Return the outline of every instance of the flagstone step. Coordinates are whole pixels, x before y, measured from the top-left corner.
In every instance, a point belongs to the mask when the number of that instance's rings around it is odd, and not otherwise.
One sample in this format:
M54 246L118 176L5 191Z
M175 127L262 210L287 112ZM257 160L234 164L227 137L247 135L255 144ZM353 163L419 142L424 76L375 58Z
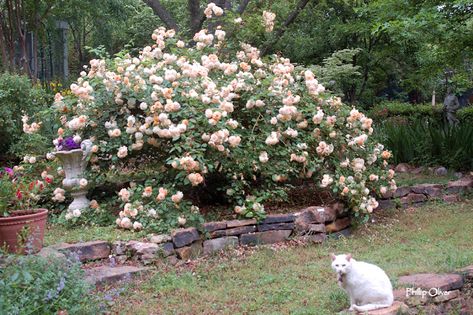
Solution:
M144 275L150 272L151 268L144 267L128 266L101 266L87 269L86 270L86 281L92 284L99 286L107 284L112 284L121 281L128 281Z

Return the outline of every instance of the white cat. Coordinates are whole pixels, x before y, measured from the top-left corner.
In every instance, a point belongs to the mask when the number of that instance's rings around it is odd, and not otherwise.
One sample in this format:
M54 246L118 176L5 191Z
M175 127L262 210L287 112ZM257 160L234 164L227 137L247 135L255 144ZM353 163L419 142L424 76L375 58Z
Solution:
M350 306L349 310L363 312L392 306L393 301L393 294L392 285L387 275L382 269L375 265L369 263L358 261L352 258L351 254L343 255L337 255L331 254L332 262L332 268L336 271L338 283L348 294L350 298Z

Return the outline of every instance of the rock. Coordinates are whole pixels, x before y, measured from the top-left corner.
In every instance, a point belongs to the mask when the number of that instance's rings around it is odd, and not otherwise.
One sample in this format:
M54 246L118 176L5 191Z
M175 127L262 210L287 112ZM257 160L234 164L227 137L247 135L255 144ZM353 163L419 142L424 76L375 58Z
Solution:
M456 193L465 192L472 189L473 185L473 176L467 176L469 177L464 177L458 180L449 182L447 185L447 191L450 193Z
M129 241L126 245L127 251L132 254L133 259L141 261L145 265L153 263L157 258L157 254L160 249L160 247L158 244L147 242Z
M260 223L263 224L270 224L279 223L294 222L295 218L296 218L295 214L291 213L289 214L277 214L267 215L265 219Z
M381 200L383 199L379 200L378 201L378 207L374 210L383 210L391 208L395 208L396 206L395 202L394 201L389 199L385 200Z
M163 257L167 257L176 253L175 252L174 246L172 242L166 242L168 243L164 243L160 244L159 251L163 256Z
M443 201L447 203L452 203L456 202L460 200L459 196L456 194L447 194L449 195L444 195L442 198Z
M117 255L125 255L126 253L126 243L122 241L117 241L112 244L112 254Z
M421 166L422 167L418 167L411 170L410 173L414 174L415 175L421 174L421 173L425 172L425 168Z
M200 240L193 243L189 246L187 246L175 249L176 252L179 258L186 261L190 259L192 259L196 258L202 254L203 250L202 245L202 240L201 242Z
M288 239L291 234L292 230L276 230L272 231L259 232L248 234L242 234L240 237L240 241L241 245L254 245L267 244L271 244L284 241Z
M179 262L178 258L174 255L167 257L166 258L167 263L168 263L173 266L175 266Z
M135 255L154 254L153 255L157 253L159 249L160 248L158 244L148 242L130 241L126 243L126 246L127 250L131 252L134 256Z
M219 230L215 231L210 234L211 238L216 238L226 236L237 236L246 233L256 232L256 228L255 224L250 226L241 226L224 230Z
M123 264L127 261L128 257L125 255L122 255L118 256L114 256L115 260L117 264Z
M448 170L444 167L439 167L435 169L434 174L438 176L446 176L448 174Z
M428 195L430 197L437 197L441 195L443 190L443 186L439 184L418 184L420 185L416 185L411 188L413 193Z
M227 228L239 227L242 226L253 225L257 224L257 223L256 219L250 219L246 220L237 220L227 221Z
M301 235L308 232L310 228L310 224L319 223L325 223L325 208L321 207L309 207L296 214L295 224L294 228L295 232Z
M392 305L391 306L387 308L383 308L371 311L366 312L363 314L372 315L395 315L404 313L408 311L408 306L403 303L399 301L394 301Z
M106 284L114 283L120 281L126 281L149 272L150 270L149 268L130 266L120 266L116 267L104 266L101 266L89 269L86 269L86 281L87 281L98 286Z
M452 291L446 291L441 294L434 297L433 300L436 303L443 303L445 302L456 298L459 297L460 293L460 291L458 290L454 290Z
M387 190L387 192L381 194L381 198L384 199L389 199L393 198L394 194L394 191L390 190Z
M213 252L222 250L228 247L235 247L239 245L238 237L234 236L230 236L226 237L223 237L204 241L203 246L203 250L204 254L209 254Z
M223 221L219 221L221 222L208 222L203 224L203 228L208 232L212 232L218 230L222 230L227 228L227 223Z
M323 224L309 224L309 227L308 234L323 233L327 232L326 231L326 227L325 224L321 223Z
M401 204L405 205L408 204L413 204L423 202L427 200L427 198L426 196L422 194L411 193L406 196L401 198L400 200Z
M457 271L461 274L468 278L469 278L473 279L473 265L466 267L459 270Z
M64 254L57 250L53 248L49 247L45 247L41 249L36 255L47 259L48 258L52 257L53 259L57 259L66 260L66 256Z
M163 234L159 234L161 235L153 235L149 238L150 242L157 244L159 244L172 241L172 237L169 235Z
M403 288L394 290L393 291L394 300L398 301L403 302L407 299L406 290L405 288Z
M411 193L411 187L405 186L401 187L398 187L394 193L393 192L393 197L396 198L403 197Z
M463 284L463 279L461 275L455 274L434 274L424 273L422 274L415 274L411 275L403 276L399 278L398 283L402 285L412 285L421 288L425 290L429 290L432 288L436 288L445 291L454 290L462 288Z
M178 229L173 231L171 235L172 236L172 240L174 244L177 248L185 246L190 244L200 239L199 234L196 228L190 227L192 228Z
M330 234L330 238L335 239L345 238L350 236L351 234L351 228L347 228L340 231L336 232Z
M345 216L348 214L343 203L339 202L335 202L323 208L325 217L324 215L325 222L329 221L333 221L337 218Z
M410 171L410 166L408 164L404 163L402 163L398 164L395 168L395 172L400 173L406 173Z
M327 225L326 224L326 229L327 233L332 233L340 231L350 226L351 222L351 220L349 217L345 217L347 218L338 219L331 223Z
M111 252L111 248L108 242L102 241L93 241L81 243L71 244L64 244L60 246L55 247L55 249L65 254L71 253L78 256L78 259L82 262L101 259L108 258Z
M261 224L257 226L257 230L260 232L271 230L290 230L294 229L294 223L290 222L287 222L285 223L264 224Z

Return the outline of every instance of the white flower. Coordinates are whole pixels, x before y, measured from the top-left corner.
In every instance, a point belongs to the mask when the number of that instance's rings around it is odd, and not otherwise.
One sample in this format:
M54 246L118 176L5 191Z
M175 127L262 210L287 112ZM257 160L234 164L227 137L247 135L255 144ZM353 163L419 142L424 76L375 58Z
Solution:
M171 200L175 203L179 203L182 199L183 197L183 193L179 191L177 193L171 196Z
M50 160L54 160L56 156L55 155L54 153L47 153L46 155L46 159Z
M261 163L265 163L268 162L269 159L268 154L266 151L262 151L264 152L261 152L259 156L259 160Z
M120 226L123 228L130 229L132 227L132 223L130 219L126 217L125 217L121 219Z
M127 189L123 188L122 188L118 194L121 199L123 202L127 202L129 201L130 193Z
M121 146L118 151L117 156L122 159L123 158L125 158L128 154L128 148L125 146Z
M75 209L72 211L72 215L75 217L80 217L81 215L81 211L79 209Z
M241 141L241 137L239 136L230 136L228 139L228 141L231 147L235 147L239 145Z
M361 172L365 170L365 161L361 158L355 158L354 160L353 158L351 165L352 163L352 169L356 172Z
M179 216L178 219L178 223L180 226L184 226L185 225L187 221L185 217Z
M330 185L331 183L332 185L333 179L330 175L326 174L324 175L323 176L323 177L320 187L324 188Z
M37 160L36 157L32 156L34 157L29 157L28 161L31 165L32 164L36 163Z
M136 230L141 230L143 227L141 223L137 221L136 220L133 224L133 229Z
M85 188L88 184L88 183L87 179L83 178L81 180L80 178L79 184L81 188Z
M279 137L277 132L271 132L271 134L266 138L265 143L268 145L274 145L278 143L279 141Z

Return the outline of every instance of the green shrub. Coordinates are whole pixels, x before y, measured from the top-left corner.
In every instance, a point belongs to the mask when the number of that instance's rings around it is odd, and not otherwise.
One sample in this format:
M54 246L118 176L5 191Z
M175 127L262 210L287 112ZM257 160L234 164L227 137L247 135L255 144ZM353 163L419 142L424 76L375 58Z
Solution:
M403 118L409 120L415 120L421 118L430 118L441 121L442 117L442 104L437 104L435 107L430 104L413 104L393 101L391 102L383 102L379 104L372 108L369 112L369 116L378 121L385 120L389 118Z
M469 106L467 107L461 108L457 113L457 117L460 121L462 123L466 123L473 124L473 106Z
M431 120L419 119L408 123L403 124L390 122L385 122L377 131L377 135L393 153L393 159L394 163L399 163L404 162L430 165L441 165L458 170L469 170L473 169L473 124L460 124L457 126L451 126L443 122L438 122Z
M33 85L31 81L25 76L15 74L4 73L0 75L0 152L5 153L9 151L11 145L19 140L22 133L22 115L31 115L35 113L46 106L52 100L43 89L38 85Z
M45 258L32 255L26 256L10 256L4 257L5 264L0 270L0 314L55 314L60 310L65 310L70 314L96 314L96 310L90 309L98 303L91 303L92 298L89 294L91 287L83 278L83 272L78 262L71 260L63 260L51 257Z

